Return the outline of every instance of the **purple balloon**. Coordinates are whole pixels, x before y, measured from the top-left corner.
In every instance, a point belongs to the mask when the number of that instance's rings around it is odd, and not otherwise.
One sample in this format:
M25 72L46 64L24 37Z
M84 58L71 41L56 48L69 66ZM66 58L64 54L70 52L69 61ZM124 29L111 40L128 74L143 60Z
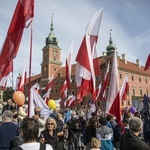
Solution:
M130 111L133 115L136 111L136 108L135 107L131 107L130 110Z

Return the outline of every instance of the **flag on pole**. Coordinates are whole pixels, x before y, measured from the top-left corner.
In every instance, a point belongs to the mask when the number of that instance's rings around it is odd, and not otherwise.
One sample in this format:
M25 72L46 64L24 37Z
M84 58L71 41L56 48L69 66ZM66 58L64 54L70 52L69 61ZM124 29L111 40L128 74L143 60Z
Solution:
M26 80L26 72L25 67L24 65L22 72L22 73L18 80L17 89L16 90L23 92L24 92L24 87Z
M73 40L71 44L71 45L68 56L66 60L66 77L67 87L70 88L71 84L70 86L71 82L71 59L73 48Z
M6 64L0 65L0 79L4 77L5 76L6 76L11 72L13 72L13 61L11 61Z
M49 81L46 86L45 90L46 92L50 89L52 88L54 81L54 75L52 75Z
M108 63L106 72L103 84L102 93L102 99L106 99L106 88L108 84L109 75L110 61Z
M49 81L46 86L45 90L46 92L43 96L45 100L45 101L47 105L50 97L51 90L54 82L54 75L52 75Z
M1 79L0 80L0 90L5 90L6 88L7 80L7 76L5 76Z
M33 87L40 95L41 90L40 92L40 87L39 83L35 83Z
M67 97L67 83L65 79L63 86L62 84L62 86L60 90L61 96L61 98L63 98Z
M27 28L31 22L32 19L34 15L34 0L18 0L18 2L13 16L7 33L6 38L2 47L0 57L0 68L2 68L4 69L1 69L1 73L9 67L9 62L12 62L15 57L16 57L21 41L23 33L23 31L25 27Z
M78 52L76 59L77 64L76 65L76 81L78 88L79 86L79 91L77 96L77 100L78 98L80 102L81 101L83 97L90 93L93 95L96 89L95 84L95 77L97 72L94 70L98 70L99 68L100 67L95 68L94 66L96 66L93 64L98 64L98 59L95 59L96 49L96 42L97 44L99 30L102 16L103 8L102 8L95 14L88 26L86 32L85 37L84 37Z
M96 90L96 92L93 98L93 100L97 100L100 94L101 90L101 82Z
M46 118L47 118L51 115L52 111L51 109L50 111L50 109L43 100L42 98L38 93L33 87L31 87L30 94L31 94L30 99L30 103L28 104L30 104L29 108L30 106L29 113L29 117L32 117L34 114L34 108L36 107L40 107L41 109L41 115L45 117Z
M146 71L146 70L150 68L150 53L149 55L146 62L144 70Z
M106 113L110 113L114 115L115 117L116 115L117 120L120 124L121 120L120 103L120 91L119 86L118 73L118 69L117 60L116 51L114 51L113 64L112 68L111 77L110 83L108 96L106 106Z
M120 90L120 99L123 100L127 100L127 96L129 91L129 85L128 78L129 77L125 76L122 86Z

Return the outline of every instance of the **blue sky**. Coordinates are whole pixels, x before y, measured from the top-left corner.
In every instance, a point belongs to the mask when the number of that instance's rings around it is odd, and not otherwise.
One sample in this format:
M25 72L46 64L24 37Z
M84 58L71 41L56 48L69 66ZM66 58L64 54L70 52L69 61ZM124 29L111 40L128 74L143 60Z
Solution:
M85 33L85 30L87 25L94 15L100 8L104 7L103 15L100 28L97 49L99 57L101 56L103 51L106 51L106 48L109 42L109 30L112 29L112 35L113 43L116 44L118 53L121 56L124 52L126 55L126 59L132 62L136 62L136 59L140 59L140 63L144 66L148 55L150 52L150 10L149 8L150 4L149 0L108 0L43 0L35 0L35 13L33 27L33 45L32 68L32 73L33 75L37 74L41 72L42 53L42 49L45 45L45 38L49 35L50 31L51 15L54 14L53 20L54 22L54 32L58 40L58 44L61 49L61 59L63 63L63 66L69 50L72 39L74 42L74 46L72 62L75 63L75 58ZM0 47L2 47L9 25L17 3L17 0L0 0ZM26 63L28 73L29 52L30 46L30 28L24 30L22 41L16 58L14 62L14 83L17 76Z

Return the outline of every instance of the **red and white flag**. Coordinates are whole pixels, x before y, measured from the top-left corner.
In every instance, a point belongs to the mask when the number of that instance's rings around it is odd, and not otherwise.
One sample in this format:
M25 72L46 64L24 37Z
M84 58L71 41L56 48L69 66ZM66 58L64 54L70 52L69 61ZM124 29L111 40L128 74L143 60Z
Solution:
M73 41L72 41L69 52L68 56L66 60L66 77L67 87L70 88L71 84L71 59L73 48Z
M108 96L106 106L106 113L109 113L114 115L115 116L116 116L118 122L122 121L121 120L120 104L120 91L119 86L118 73L118 69L117 60L116 51L114 51L113 64L112 68L111 77L110 83Z
M45 91L46 92L43 96L45 100L45 101L47 105L50 97L51 90L54 82L54 75L52 75L49 81L46 86Z
M38 93L33 87L31 87L30 92L30 96L29 111L29 117L32 117L34 114L34 108L36 107L40 107L41 109L41 116L45 116L43 117L47 118L51 115L52 111L52 110L49 109L49 108L45 103L42 98Z
M54 75L52 75L49 81L46 86L45 91L46 93L50 88L50 91L52 87L54 82Z
M95 102L98 98L100 94L101 90L101 82L96 90L95 97L94 95L93 100L95 100Z
M18 80L17 89L15 90L19 91L24 92L24 87L26 80L26 72L25 67L24 65L22 72L22 73Z
M40 94L40 92L41 92L39 83L35 83L37 84L34 84L33 88Z
M66 98L67 96L67 90L68 92L67 88L68 90L67 85L67 83L65 79L63 86L62 84L62 86L60 90L61 96L61 98Z
M1 74L5 72L5 71L9 66L9 62L12 62L15 57L16 57L21 41L24 29L25 28L27 28L31 22L32 18L33 20L34 12L34 0L18 0L18 2L13 16L7 33L6 38L2 47L0 57L0 62Z
M99 66L95 68L95 64L98 64L98 59L95 59L96 49L96 44L98 39L98 35L101 21L103 9L100 9L95 15L92 19L87 28L85 36L82 42L76 58L76 63L77 61L76 68L76 79L77 87L79 87L79 91L77 96L77 100L78 98L80 102L81 101L83 97L91 93L92 95L94 94L96 89L95 84L95 78L97 71L95 71L99 69Z
M0 80L0 90L5 90L6 88L7 80L7 76L5 76L1 79Z
M72 95L72 96L69 101L68 105L69 107L73 107L74 106L76 101L75 100L75 96Z
M106 72L103 84L102 93L102 99L106 99L106 88L108 84L109 74L110 60L108 63Z
M146 71L146 70L150 68L150 53L149 55L146 62L144 70Z
M120 90L120 99L123 100L127 100L127 96L129 91L129 85L128 78L129 77L125 76L122 86Z

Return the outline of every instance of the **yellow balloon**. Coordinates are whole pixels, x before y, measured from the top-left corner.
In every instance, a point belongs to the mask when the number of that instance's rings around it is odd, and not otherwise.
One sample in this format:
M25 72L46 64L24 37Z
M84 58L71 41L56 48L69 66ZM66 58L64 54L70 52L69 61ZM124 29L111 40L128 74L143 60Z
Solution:
M56 108L56 102L52 99L51 98L48 102L48 104L49 108L54 109Z

